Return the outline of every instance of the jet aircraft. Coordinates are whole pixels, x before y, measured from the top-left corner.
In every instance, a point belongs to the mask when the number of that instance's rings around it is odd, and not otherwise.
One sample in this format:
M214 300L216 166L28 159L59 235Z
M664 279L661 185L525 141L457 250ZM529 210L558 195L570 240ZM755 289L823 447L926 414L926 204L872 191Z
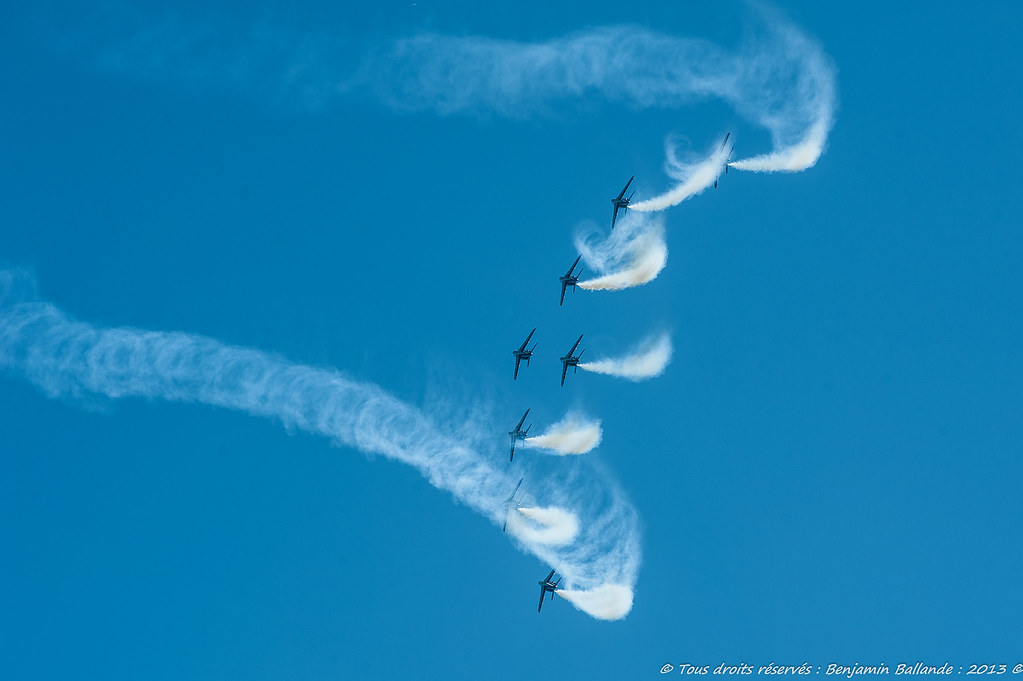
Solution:
M552 601L553 599L553 595L558 588L561 579L560 575L556 581L551 582L556 570L552 570L546 578L538 583L541 587L541 594L538 609L538 613L541 611L545 596L549 591L552 595Z
M576 259L568 272L559 278L561 285L561 296L559 305L563 305L563 303L567 287L570 286L575 290L576 285L583 271L581 268L578 273L573 275L573 271L581 258L581 255Z
M627 210L628 206L635 191L627 197L624 196L635 176L632 176L617 197L611 199L613 206L612 230L613 230L620 210L621 210L623 216Z
M515 428L508 432L511 440L510 462L513 460L516 442L519 440L525 440L531 427L531 423L523 432L522 426L530 410L528 408Z
M574 372L577 372L578 364L582 355L585 350L580 351L579 355L574 355L574 353L581 341L583 334L582 333L568 353L560 358L563 367L561 381L561 386L564 386L566 376L568 367L571 366L574 368Z
M724 173L727 174L731 155L734 150L734 147L730 148L724 164ZM723 149L727 143L730 136L730 132L728 132L720 148ZM714 183L714 188L716 189L718 184L718 180L716 177Z
M515 365L514 369L513 380L517 380L517 374L519 370L521 360L525 359L528 367L531 356L537 345L535 343L533 347L527 350L526 347L535 332L536 328L534 328L527 337L518 349L512 351L515 358Z
M512 511L519 503L516 499L516 496L524 478L520 478L513 493L505 500L506 514L503 526L502 531L506 531L508 521L508 517Z

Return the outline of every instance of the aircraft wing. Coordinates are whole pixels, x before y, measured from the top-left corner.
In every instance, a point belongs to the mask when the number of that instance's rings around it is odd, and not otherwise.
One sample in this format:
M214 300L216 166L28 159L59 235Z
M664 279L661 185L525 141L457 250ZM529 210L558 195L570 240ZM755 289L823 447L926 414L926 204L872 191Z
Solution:
M517 433L520 429L529 413L530 409L527 408L527 409L520 421L516 427L516 431Z
M563 387L566 378L567 372L567 368L568 364L567 362L563 362L563 368L561 380L561 386Z
M534 328L527 337L518 349L518 353L524 351L528 343L532 337L535 332L536 328Z
M513 380L517 380L517 373L518 373L521 360L521 356L516 354L515 361L515 365L514 369Z
M542 584L541 586L541 593L538 608L538 612L540 612L542 608L542 605L544 601L544 598L546 594L546 590Z
M505 504L509 504L513 503L515 499L515 495L516 495L521 485L524 480L524 477L519 480L517 485L513 492L506 501Z
M612 229L614 228L616 222L619 209L619 204L615 203L613 210Z
M564 276L567 278L571 276L580 259L581 259L581 253L573 263L569 270L568 270Z
M567 286L566 282L562 281L561 292L560 302L559 305L563 305L564 298L566 293Z
M580 343L583 336L583 334L582 333L570 350L568 354L570 357L573 356L575 351Z
M634 178L634 176L631 176L627 183L620 193L616 198L616 202L622 199L627 190Z

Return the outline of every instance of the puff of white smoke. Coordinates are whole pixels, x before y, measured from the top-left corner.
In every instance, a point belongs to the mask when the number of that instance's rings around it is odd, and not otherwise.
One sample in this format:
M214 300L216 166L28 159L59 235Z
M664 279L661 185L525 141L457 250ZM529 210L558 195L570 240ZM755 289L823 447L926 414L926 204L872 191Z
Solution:
M665 239L663 221L649 216L627 213L618 223L618 228L612 231L606 239L597 242L595 232L579 232L575 238L575 245L588 267L603 273L599 277L578 282L578 286L586 290L620 290L649 283L662 271L666 263L668 251Z
M672 347L670 336L665 332L657 336L651 337L640 343L636 350L624 357L603 359L592 362L580 363L578 367L588 371L616 376L636 381L657 376L661 374L671 359Z
M581 590L559 589L555 593L571 603L580 610L598 619L611 620L618 620L624 618L632 608L634 593L630 587L620 584L606 584L591 590Z
M513 536L527 543L554 546L563 546L571 543L577 537L580 527L578 517L565 509L557 507L520 507L517 514L513 513L508 516L507 528ZM522 517L528 518L531 522L525 521Z
M588 453L600 443L602 436L600 421L591 419L579 414L569 413L560 421L552 425L543 434L525 439L525 446L547 449L564 455Z

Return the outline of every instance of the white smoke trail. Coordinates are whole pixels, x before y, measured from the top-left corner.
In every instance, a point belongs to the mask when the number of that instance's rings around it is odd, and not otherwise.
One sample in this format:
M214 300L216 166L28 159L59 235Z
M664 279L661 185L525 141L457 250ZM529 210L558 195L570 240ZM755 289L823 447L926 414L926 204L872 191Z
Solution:
M587 591L563 589L558 589L555 593L573 604L579 609L601 619L612 620L622 619L632 608L633 600L633 591L630 587L619 584L609 584Z
M34 282L24 272L0 269L0 371L27 379L48 396L86 403L131 397L213 405L279 421L288 428L323 435L338 444L387 456L414 466L432 485L445 490L501 527L507 515L507 496L516 483L500 451L479 451L501 426L484 424L472 440L457 439L448 433L470 430L435 426L421 411L394 398L375 385L352 380L335 371L294 364L278 356L230 345L197 335L126 328L102 328L74 320L57 307L34 297ZM560 520L552 520L548 534L518 535L519 544L564 575L566 585L590 590L609 583L634 584L639 564L639 537L635 510L608 476L596 465L559 467L555 458L529 478L538 481L523 494L565 514ZM559 537L575 536L562 546L550 544Z
M619 290L641 285L653 280L665 266L668 252L665 238L663 221L646 216L627 213L604 241L596 241L596 232L577 233L574 244L588 266L603 274L599 277L578 282L577 286L586 290Z
M685 200L702 192L713 185L723 171L730 149L727 145L718 145L716 150L702 161L686 163L678 159L673 146L668 142L666 168L668 175L680 183L660 196L630 204L629 208L640 212L659 211L680 204Z
M563 546L572 542L579 533L579 522L575 514L558 507L521 507L516 509L518 513L512 513L508 518L507 528L515 537L527 543L540 544L552 546ZM522 516L528 518L531 522L524 521Z
M457 37L426 33L398 42L367 57L356 77L345 82L345 90L367 88L395 109L416 110L429 109L441 114L494 112L515 118L564 110L554 104L595 94L611 101L625 101L639 107L676 108L700 99L719 98L729 103L739 115L769 131L774 149L770 153L732 163L736 169L795 171L813 166L824 151L836 108L835 68L818 43L778 14L760 7L756 10L765 30L747 32L748 40L733 52L703 40L674 37L629 25L597 28L541 43L523 43L480 37ZM692 173L691 188L672 190L683 196L707 186L705 173ZM723 158L713 172L722 170Z
M669 334L665 333L658 336L649 338L640 343L635 351L624 357L603 359L592 362L580 363L578 367L588 371L616 376L636 381L660 375L670 361L672 353L672 346Z
M737 169L758 172L798 172L815 165L823 151L831 124L825 121L819 121L810 128L805 139L798 143L770 153L759 155L751 158L730 162L729 166Z
M569 413L560 421L549 428L541 435L526 438L524 442L525 446L548 449L561 454L584 454L595 448L600 442L602 438L602 432L599 420L593 420L579 414Z
M319 109L341 98L369 92L396 110L432 110L440 114L499 114L514 118L548 114L564 115L566 102L596 97L641 108L675 108L711 98L723 99L743 118L769 131L774 149L769 153L732 163L736 169L794 171L814 166L825 147L836 109L835 67L818 43L777 13L757 6L754 13L760 25L745 31L746 41L733 51L704 40L672 36L634 26L599 27L542 42L529 43L476 36L456 36L425 32L358 55L345 52L355 39L327 32L294 31L269 18L239 32L237 20L206 15L189 23L182 20L180 11L152 15L113 1L86 27L50 39L57 49L101 68L144 76L188 80L210 88L235 87Z

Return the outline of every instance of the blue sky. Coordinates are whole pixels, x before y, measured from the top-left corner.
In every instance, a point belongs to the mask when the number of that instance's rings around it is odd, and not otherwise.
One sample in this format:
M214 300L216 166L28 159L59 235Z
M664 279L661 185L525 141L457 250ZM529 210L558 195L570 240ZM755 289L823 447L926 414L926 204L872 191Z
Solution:
M769 134L719 99L646 110L592 95L511 117L489 112L396 111L364 88L336 96L325 89L371 53L419 31L539 42L620 23L733 48L764 31L749 8L675 3L539 5L417 2L358 7L263 3L257 10L195 4L9 9L3 23L0 118L0 260L33 271L40 297L90 325L192 333L348 375L424 410L439 429L456 433L468 403L495 432L481 456L506 457L506 433L527 406L538 430L575 408L603 421L603 443L577 463L525 450L515 458L532 477L578 465L621 489L638 516L642 548L633 609L623 622L600 622L558 600L535 613L536 583L550 567L513 546L496 526L401 463L239 411L153 399L49 399L14 367L0 379L0 577L0 669L13 678L609 678L652 678L664 663L1020 663L1023 551L1020 258L1017 87L1019 8L1006 2L967 12L930 6L779 4L776 10L817 41L836 68L838 107L826 151L815 167L797 174L728 173L719 186L663 213L669 256L663 273L646 286L614 293L573 292L559 309L557 280L575 257L574 234L610 219L609 199L632 174L643 198L666 189L664 139L676 134L701 152L732 130L738 156L770 151ZM558 357L584 332L587 355L615 355L659 330L671 332L675 356L663 375L639 384L581 372L560 389ZM535 325L539 347L531 366L512 383L510 352Z

